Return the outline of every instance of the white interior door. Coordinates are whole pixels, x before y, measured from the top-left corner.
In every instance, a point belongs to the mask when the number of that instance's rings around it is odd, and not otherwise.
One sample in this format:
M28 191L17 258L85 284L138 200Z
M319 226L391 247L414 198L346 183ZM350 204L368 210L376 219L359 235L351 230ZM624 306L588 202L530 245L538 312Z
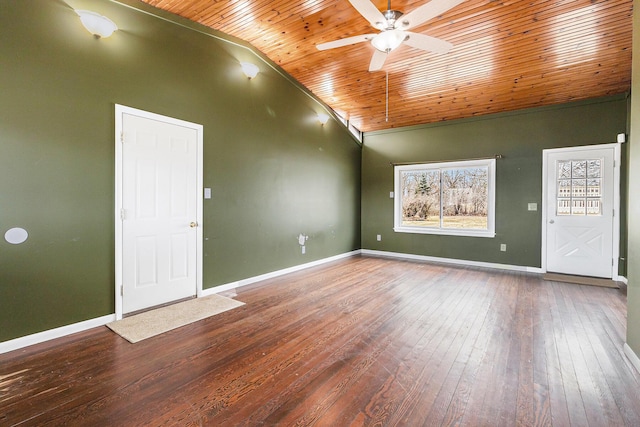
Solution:
M614 203L616 199L615 187L617 180L614 170L616 147L608 144L604 149L600 146L581 147L573 149L545 150L546 202L546 271L565 274L612 278L617 267L614 257L614 244L617 240L614 235Z
M119 218L120 250L121 292L122 313L127 313L195 295L198 291L200 234L201 209L199 199L201 185L199 149L200 139L198 126L149 113L141 114L136 110L121 111L120 158Z

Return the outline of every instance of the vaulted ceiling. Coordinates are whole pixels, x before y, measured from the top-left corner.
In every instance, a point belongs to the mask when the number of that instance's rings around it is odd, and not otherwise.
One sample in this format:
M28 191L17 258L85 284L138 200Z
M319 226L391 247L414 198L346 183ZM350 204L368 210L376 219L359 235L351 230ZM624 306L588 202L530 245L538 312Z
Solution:
M347 0L142 0L149 4L249 42L359 129L366 132L475 116L586 99L630 91L631 80L632 0L467 0L412 30L445 40L455 45L447 54L430 53L404 45L390 53L381 71L368 72L369 64L375 48L368 42L322 51L316 48L317 44L347 37L376 32ZM391 0L391 8L406 13L424 4L427 0ZM388 0L372 0L380 11L387 10Z

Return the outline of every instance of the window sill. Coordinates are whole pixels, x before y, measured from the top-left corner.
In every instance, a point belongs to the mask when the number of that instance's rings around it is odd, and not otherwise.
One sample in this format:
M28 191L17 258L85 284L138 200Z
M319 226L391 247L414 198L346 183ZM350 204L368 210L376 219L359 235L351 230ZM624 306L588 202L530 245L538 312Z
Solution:
M495 232L487 230L457 229L434 229L415 227L394 227L395 232L403 233L422 234L442 235L457 236L474 237L495 238Z

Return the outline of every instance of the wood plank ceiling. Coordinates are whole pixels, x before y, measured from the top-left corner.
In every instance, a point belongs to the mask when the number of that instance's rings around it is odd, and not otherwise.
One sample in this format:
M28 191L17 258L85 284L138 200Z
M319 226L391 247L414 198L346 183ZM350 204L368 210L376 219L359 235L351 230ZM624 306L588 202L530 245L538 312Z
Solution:
M376 32L347 0L142 0L149 4L250 42L332 108L359 129L366 132L475 116L586 99L630 91L631 80L632 0L467 0L452 9L412 30L449 41L455 46L448 54L429 53L404 45L390 53L382 72L368 72L369 62L374 49L369 42L323 51L316 50L317 44L351 36ZM428 1L391 0L392 9L408 12ZM380 11L387 10L387 0L372 0ZM388 72L388 122L386 111L386 78Z

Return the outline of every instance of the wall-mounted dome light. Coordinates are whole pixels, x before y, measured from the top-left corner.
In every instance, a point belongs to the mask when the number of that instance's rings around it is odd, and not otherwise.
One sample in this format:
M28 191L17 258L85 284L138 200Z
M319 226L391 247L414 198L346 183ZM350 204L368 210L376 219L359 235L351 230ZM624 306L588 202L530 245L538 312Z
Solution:
M76 10L76 11L84 27L97 38L105 38L111 36L118 28L115 23L108 18L92 11L84 10Z
M317 116L319 122L323 125L327 123L330 117L328 114L324 113L319 113Z
M258 66L252 63L248 62L241 62L240 64L243 72L247 77L247 78L251 79L256 77L260 70Z

